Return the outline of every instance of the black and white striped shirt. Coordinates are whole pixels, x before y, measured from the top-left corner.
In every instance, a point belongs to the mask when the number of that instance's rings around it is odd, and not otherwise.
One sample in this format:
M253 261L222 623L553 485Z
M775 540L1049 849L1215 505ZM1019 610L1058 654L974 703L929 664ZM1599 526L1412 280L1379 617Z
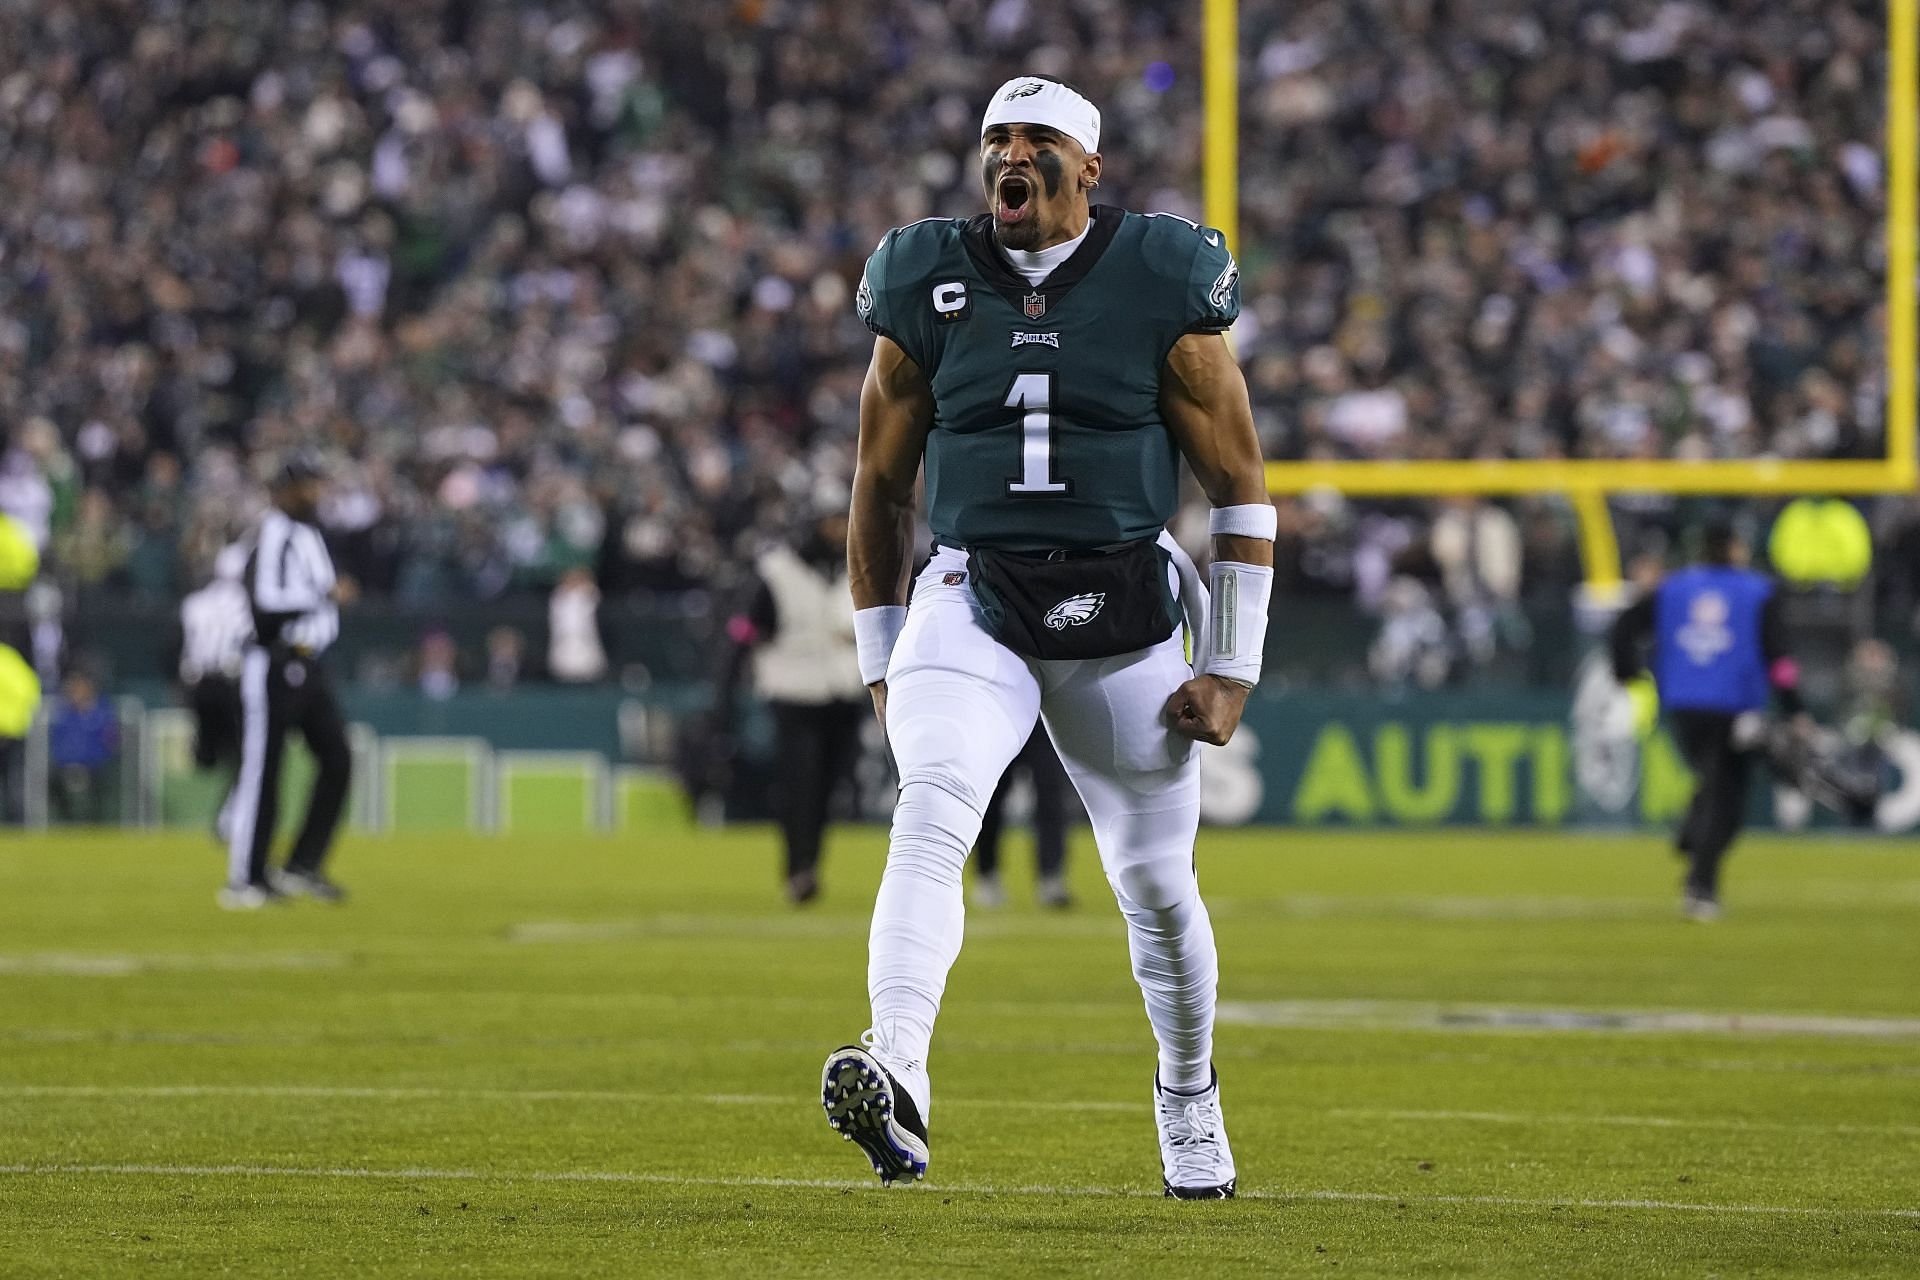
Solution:
M181 609L183 644L179 668L180 680L189 685L210 674L238 678L244 646L253 636L252 610L247 591L237 581L219 578L184 598Z
M270 508L262 520L246 576L257 642L269 648L289 648L315 656L331 645L339 633L339 615L330 595L335 584L335 570L318 529L312 525L298 521L277 508Z

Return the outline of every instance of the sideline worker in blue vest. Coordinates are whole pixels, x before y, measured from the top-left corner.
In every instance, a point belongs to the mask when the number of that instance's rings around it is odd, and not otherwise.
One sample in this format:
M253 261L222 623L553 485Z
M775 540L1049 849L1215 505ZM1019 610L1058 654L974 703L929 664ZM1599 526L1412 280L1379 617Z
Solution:
M1759 723L1774 696L1803 731L1809 727L1797 689L1799 671L1786 648L1774 581L1748 567L1748 549L1729 524L1716 522L1705 531L1701 564L1672 573L1616 619L1610 646L1614 676L1632 692L1638 685L1648 711L1661 706L1668 710L1675 737L1695 776L1695 791L1677 834L1677 849L1689 862L1682 910L1691 919L1708 922L1720 916L1718 885L1720 863L1744 822L1753 749L1760 745ZM1649 666L1658 701L1644 697Z

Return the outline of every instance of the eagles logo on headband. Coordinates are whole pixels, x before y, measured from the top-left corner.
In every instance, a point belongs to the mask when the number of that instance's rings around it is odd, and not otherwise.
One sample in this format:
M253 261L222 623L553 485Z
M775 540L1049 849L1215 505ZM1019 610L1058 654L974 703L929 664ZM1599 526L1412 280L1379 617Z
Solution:
M1046 126L1074 139L1090 155L1099 150L1101 119L1100 111L1084 96L1062 83L1036 76L1022 76L1006 82L994 93L984 114L981 126L982 135L996 125L1020 123Z

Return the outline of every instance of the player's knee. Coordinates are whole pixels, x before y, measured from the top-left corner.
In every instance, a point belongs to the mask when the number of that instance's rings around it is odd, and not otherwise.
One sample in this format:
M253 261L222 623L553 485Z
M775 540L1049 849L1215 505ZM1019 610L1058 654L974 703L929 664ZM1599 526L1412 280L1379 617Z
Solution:
M939 765L903 766L899 785L900 805L911 803L949 820L962 811L971 813L976 821L984 806L978 790L960 770Z
M920 876L941 883L958 883L969 851L980 829L981 811L964 780L940 770L919 770L903 775L890 838L888 872Z
M1132 906L1155 912L1171 910L1189 902L1197 896L1197 885L1190 850L1181 854L1132 862L1122 866L1113 873L1111 879L1115 892L1123 907Z
M1197 895L1193 867L1194 841L1197 829L1198 803L1146 812L1098 813L1094 829L1113 887L1124 908L1128 904L1158 912L1185 903ZM1106 808L1094 802L1089 811Z

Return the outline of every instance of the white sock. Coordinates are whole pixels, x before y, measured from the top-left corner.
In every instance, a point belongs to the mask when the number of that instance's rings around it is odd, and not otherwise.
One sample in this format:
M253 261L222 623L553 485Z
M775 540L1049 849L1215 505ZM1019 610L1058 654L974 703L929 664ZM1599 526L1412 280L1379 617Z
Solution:
M1176 905L1158 909L1144 908L1122 895L1119 900L1127 925L1133 968L1159 1048L1159 1078L1162 1088L1183 1093L1201 1092L1211 1084L1212 1045L1218 982L1217 954L1209 915L1196 888Z
M868 979L875 1053L914 1099L924 1121L930 1116L930 1084L926 1069L932 1033L948 974L961 948L964 926L963 865L981 824L981 813L949 791L930 782L909 780L903 784L894 816L888 859L876 901L870 932Z

